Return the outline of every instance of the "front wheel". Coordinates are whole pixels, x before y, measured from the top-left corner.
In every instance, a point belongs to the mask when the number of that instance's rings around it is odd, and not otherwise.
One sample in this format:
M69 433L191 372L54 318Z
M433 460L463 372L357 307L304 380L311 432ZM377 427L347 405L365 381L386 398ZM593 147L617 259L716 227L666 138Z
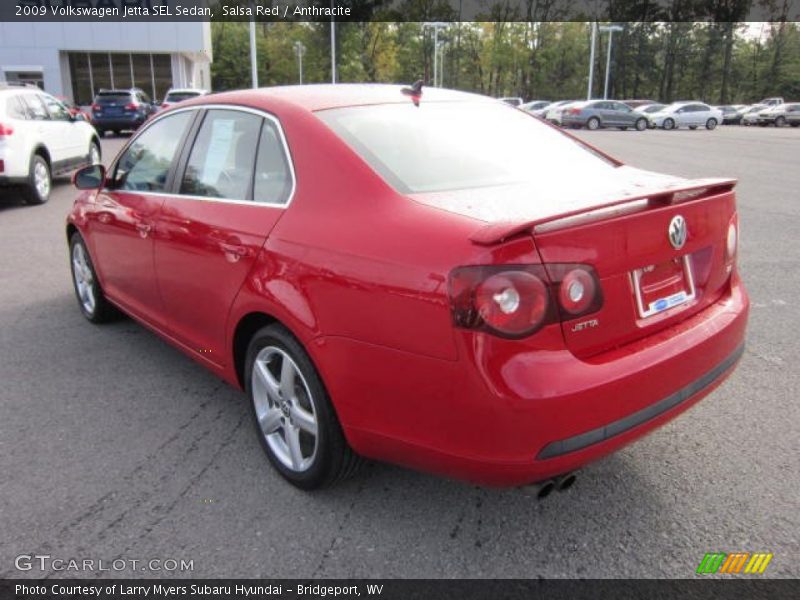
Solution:
M662 125L663 129L667 130L671 130L674 129L675 125L675 121L670 118L666 118L668 119L665 119Z
M76 232L70 237L70 263L74 288L81 312L88 321L98 324L114 320L120 316L119 312L106 298L98 280L87 248L83 239L80 234Z
M586 127L590 130L595 130L599 129L600 125L600 120L596 117L591 117L587 122Z
M251 402L252 414L259 439L270 462L283 477L298 488L310 490L328 486L352 474L360 463L360 459L348 445L330 400L315 367L301 345L286 329L279 325L270 325L257 332L249 344L246 360L245 379L246 390Z
M786 121L785 117L781 116L778 116L775 120L775 126L777 127L781 127L785 125Z
M718 124L717 120L713 118L711 118L707 120L706 125L706 129L708 130L712 130L716 128Z
M639 118L635 123L635 127L637 131L643 131L647 129L648 124L647 119L643 118Z

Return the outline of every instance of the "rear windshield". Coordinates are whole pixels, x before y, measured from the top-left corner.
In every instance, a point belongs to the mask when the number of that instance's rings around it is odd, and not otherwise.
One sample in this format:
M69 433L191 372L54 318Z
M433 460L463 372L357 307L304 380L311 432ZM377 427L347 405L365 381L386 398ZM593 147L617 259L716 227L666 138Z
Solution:
M123 92L124 93L101 92L97 98L97 103L108 102L128 102L131 98L131 94Z
M196 92L173 92L169 93L165 99L166 102L172 102L176 103L193 98L198 97L200 94Z
M412 103L354 107L318 111L316 115L330 127L391 185L401 193L418 193L517 184L548 179L601 176L617 166L583 145L528 114L499 103L457 102L425 103L424 98L418 107Z

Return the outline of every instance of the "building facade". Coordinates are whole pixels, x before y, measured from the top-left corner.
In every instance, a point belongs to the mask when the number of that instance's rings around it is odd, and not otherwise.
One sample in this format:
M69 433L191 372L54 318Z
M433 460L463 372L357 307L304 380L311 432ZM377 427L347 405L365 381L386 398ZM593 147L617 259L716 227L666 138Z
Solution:
M210 22L22 22L0 22L0 81L34 83L51 94L64 97L82 105L91 104L96 92L103 89L139 87L155 99L163 99L167 89L183 87L210 89L210 65L212 58Z

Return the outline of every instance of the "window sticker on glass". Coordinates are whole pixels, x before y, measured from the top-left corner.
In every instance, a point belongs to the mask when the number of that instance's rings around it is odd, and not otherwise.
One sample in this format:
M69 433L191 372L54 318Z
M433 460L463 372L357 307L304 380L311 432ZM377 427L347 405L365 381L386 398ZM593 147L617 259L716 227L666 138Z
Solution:
M211 139L207 152L203 170L206 179L210 180L214 180L218 179L229 159L233 139L235 119L225 119L215 118L212 124Z

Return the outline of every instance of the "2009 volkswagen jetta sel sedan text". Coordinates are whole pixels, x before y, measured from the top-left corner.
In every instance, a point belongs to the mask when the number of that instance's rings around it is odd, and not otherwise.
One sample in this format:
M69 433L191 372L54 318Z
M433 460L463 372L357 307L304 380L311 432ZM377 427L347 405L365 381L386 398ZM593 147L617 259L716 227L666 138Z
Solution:
M736 269L738 228L733 179L687 180L634 169L519 110L485 97L443 90L381 85L322 85L224 93L191 100L159 115L136 134L109 167L89 166L74 176L81 191L66 223L73 279L81 311L92 322L106 321L122 310L249 395L258 435L271 463L289 482L306 489L327 485L351 473L364 456L490 485L514 485L552 480L619 448L668 421L708 394L730 374L742 352L749 303Z

